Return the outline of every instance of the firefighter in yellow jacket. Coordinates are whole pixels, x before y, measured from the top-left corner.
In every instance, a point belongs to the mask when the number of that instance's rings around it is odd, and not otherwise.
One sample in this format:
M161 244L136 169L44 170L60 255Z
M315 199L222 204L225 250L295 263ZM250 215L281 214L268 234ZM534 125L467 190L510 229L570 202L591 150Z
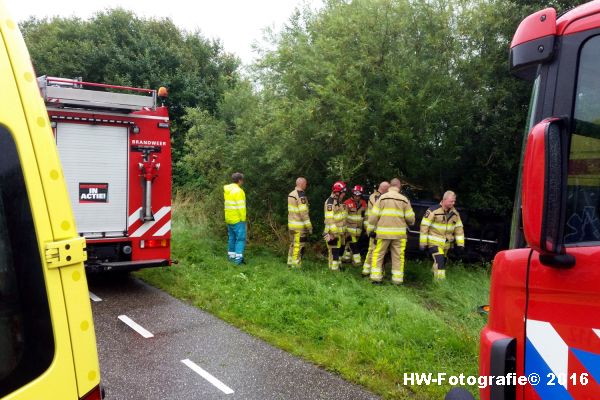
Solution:
M246 235L246 203L245 192L241 187L244 181L244 175L238 172L232 174L232 183L224 186L224 206L225 220L227 225L229 238L228 243L228 259L238 266L244 261L243 255L245 247Z
M373 251L375 247L376 242L375 238L375 234L372 227L370 227L369 220L373 208L379 198L389 190L390 184L386 181L382 181L377 190L372 193L369 198L365 215L364 227L365 231L369 236L369 245L367 254L363 266L362 275L366 277L370 275L371 267L373 263L372 258Z
M344 254L342 258L343 263L352 261L353 266L361 266L361 258L359 244L359 240L363 231L364 220L367 207L367 203L362 197L364 190L361 185L355 185L351 190L352 197L344 202L347 211L346 228L346 242Z
M376 243L373 253L373 264L371 269L370 278L375 284L383 281L383 268L384 260L387 250L391 249L392 267L392 283L397 284L403 283L404 275L405 252L407 237L407 226L415 223L415 216L409 200L400 193L401 181L395 177L390 183L389 191L378 199L369 216L369 228L376 234Z
M304 248L310 233L312 233L312 226L309 214L309 205L307 197L305 193L307 186L307 180L300 176L296 181L296 187L288 196L288 227L290 238L290 242L287 265L290 267L299 268L301 265Z
M330 197L325 201L324 208L325 223L324 236L328 249L328 265L331 270L339 271L341 254L345 241L345 226L347 214L343 200L346 190L346 183L339 181L334 183Z
M426 212L421 222L420 231L420 239L419 244L422 251L427 251L433 258L433 272L435 280L445 279L446 261L447 252L454 244L461 253L464 249L465 242L463 225L459 213L454 207L456 200L456 196L454 192L450 191L445 191L440 205L430 207Z

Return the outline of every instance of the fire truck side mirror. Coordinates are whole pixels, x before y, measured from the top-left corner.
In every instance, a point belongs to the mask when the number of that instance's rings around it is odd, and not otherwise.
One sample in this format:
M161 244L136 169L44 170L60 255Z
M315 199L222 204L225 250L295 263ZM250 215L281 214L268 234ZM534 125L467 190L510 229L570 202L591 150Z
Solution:
M574 258L565 254L565 250L563 241L566 209L567 181L568 141L566 124L563 120L556 118L549 118L535 125L529 134L528 138L523 167L522 192L522 208L524 235L527 243L532 249L540 253L540 261L544 264L552 266L574 266Z

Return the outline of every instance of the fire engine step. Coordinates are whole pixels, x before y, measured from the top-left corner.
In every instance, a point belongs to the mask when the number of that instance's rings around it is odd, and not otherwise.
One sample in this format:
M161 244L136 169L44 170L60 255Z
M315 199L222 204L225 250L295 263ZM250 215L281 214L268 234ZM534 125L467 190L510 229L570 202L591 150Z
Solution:
M169 260L165 259L155 259L151 260L132 261L118 262L102 262L94 264L88 265L87 268L92 271L131 271L138 270L144 268L148 268L165 266L169 266Z

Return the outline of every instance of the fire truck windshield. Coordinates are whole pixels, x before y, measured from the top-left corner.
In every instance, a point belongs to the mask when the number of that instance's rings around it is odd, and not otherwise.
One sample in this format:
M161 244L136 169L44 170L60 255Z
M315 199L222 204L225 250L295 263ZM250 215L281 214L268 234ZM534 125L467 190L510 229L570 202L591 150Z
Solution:
M523 136L520 160L519 175L516 188L515 199L511 224L511 229L510 248L516 248L525 247L521 223L520 220L521 197L522 168L527 138L529 133L536 121L536 115L535 111L538 103L540 83L540 76L538 75L534 81L531 98L528 110L527 122Z

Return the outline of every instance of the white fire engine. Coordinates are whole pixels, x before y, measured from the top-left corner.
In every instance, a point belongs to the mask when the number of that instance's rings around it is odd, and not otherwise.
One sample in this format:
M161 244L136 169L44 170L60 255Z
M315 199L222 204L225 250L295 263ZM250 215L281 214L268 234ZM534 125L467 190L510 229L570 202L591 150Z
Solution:
M153 90L86 82L78 80L42 76L37 80L46 105L58 148L79 234L86 238L88 255L87 268L91 270L135 270L141 268L170 265L171 213L171 166L170 125L167 107L156 102L166 95L166 89Z

